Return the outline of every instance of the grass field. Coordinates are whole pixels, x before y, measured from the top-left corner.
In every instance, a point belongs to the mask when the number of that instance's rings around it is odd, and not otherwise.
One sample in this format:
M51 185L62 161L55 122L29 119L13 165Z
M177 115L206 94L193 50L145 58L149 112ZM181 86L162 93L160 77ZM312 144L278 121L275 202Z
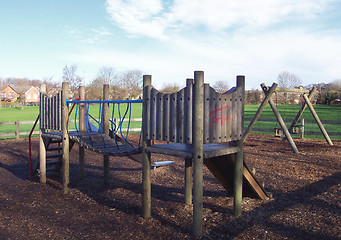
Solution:
M0 111L0 122L30 121L34 121L38 115L39 111L39 107L35 106L29 106L31 107L1 108ZM328 120L341 121L341 105L315 105L314 107L321 120ZM272 129L279 126L271 109L270 106L266 106L260 118L269 119L274 119L274 122L258 122L255 127L256 128ZM277 105L278 108L283 118L289 120L295 117L301 106L299 105ZM245 118L252 118L260 105L245 105ZM142 118L142 104L132 104L132 118ZM325 124L325 127L328 132L341 132L341 124ZM99 114L99 104L94 104L89 107L89 113L98 120ZM15 132L15 125L0 125L0 133ZM319 130L318 125L310 123L305 125L305 131L314 131L318 132ZM302 118L306 120L312 120L314 119L308 108L307 108L304 113ZM30 131L33 125L20 125L20 132ZM126 104L121 104L120 108L122 117L126 109ZM137 128L141 127L141 122L136 122L131 125L132 128ZM115 110L114 118L119 118L117 106ZM341 139L341 136L331 136L332 139ZM70 119L74 119L75 108L72 115L71 113ZM109 117L112 118L112 106L110 109ZM74 124L70 123L70 129L74 129ZM250 122L245 121L245 126L246 128ZM322 136L312 136L320 138ZM291 123L287 123L288 127Z

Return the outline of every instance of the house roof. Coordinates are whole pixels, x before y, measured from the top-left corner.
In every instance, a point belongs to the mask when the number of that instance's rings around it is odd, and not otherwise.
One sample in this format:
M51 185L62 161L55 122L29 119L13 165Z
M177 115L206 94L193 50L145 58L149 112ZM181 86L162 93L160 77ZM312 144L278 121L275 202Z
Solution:
M26 96L26 93L32 89L33 88L34 89L39 93L40 92L39 89L33 86L31 86L25 93Z
M14 92L18 94L18 93L14 88L9 85L8 85L4 88L3 88L1 92L5 90L7 87L11 88Z

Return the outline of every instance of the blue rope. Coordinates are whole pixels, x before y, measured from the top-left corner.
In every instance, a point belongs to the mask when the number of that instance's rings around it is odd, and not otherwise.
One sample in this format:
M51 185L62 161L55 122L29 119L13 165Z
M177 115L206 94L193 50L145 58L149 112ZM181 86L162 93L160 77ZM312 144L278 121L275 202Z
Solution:
M78 104L76 105L75 118L75 128L79 137L81 138L81 136L77 127L77 118L78 108Z
M90 106L88 103L87 107L86 122L86 127L91 143L92 146L93 144L93 143L89 129L89 106Z
M99 112L99 119L98 123L101 136L104 147L105 149L106 147L106 146L102 132L102 128L101 127L103 119L102 117L101 119L101 112L102 112L101 110L102 108L100 103Z

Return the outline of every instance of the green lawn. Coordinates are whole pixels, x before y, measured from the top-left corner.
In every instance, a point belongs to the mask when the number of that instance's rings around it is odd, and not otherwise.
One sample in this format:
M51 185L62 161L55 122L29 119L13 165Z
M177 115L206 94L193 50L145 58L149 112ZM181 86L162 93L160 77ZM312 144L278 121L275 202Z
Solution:
M0 122L29 121L34 121L38 115L39 111L39 107L33 106L28 107L8 108L0 108ZM313 105L321 120L332 120L341 121L341 105ZM254 128L261 128L272 129L280 126L276 123L275 118L270 106L266 106L260 118L271 119L275 120L272 122L258 122ZM282 117L289 120L295 117L301 106L299 105L277 105ZM132 104L132 118L142 118L142 103ZM245 118L252 118L260 105L245 105ZM94 118L98 119L99 115L99 104L92 104L89 108L89 112ZM341 124L338 125L334 124L325 124L325 127L328 132L341 132ZM15 132L15 125L0 125L0 133ZM318 132L319 130L318 126L315 123L305 124L305 131L314 131ZM313 120L313 116L307 107L302 118L308 120ZM32 127L32 125L20 125L20 132L29 131ZM124 115L127 104L121 104L120 106L121 114L121 118ZM141 122L136 122L131 125L132 128L137 128L141 127ZM118 109L116 106L114 118L119 118ZM112 118L112 105L110 105L109 118ZM341 136L332 136L331 139L341 139ZM72 115L71 113L70 119L74 120L75 108ZM74 124L70 122L70 129L74 129ZM245 121L244 126L247 127L250 121ZM287 123L288 127L290 124L288 121Z

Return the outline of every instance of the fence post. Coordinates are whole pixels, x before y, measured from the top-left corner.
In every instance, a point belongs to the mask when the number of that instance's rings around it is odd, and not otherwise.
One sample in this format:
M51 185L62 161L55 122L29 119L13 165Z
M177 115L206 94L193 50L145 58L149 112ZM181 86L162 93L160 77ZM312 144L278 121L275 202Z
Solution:
M16 128L16 134L15 132L16 136L16 139L19 139L19 132L20 134L19 125L20 124L19 121L17 121L15 122Z

